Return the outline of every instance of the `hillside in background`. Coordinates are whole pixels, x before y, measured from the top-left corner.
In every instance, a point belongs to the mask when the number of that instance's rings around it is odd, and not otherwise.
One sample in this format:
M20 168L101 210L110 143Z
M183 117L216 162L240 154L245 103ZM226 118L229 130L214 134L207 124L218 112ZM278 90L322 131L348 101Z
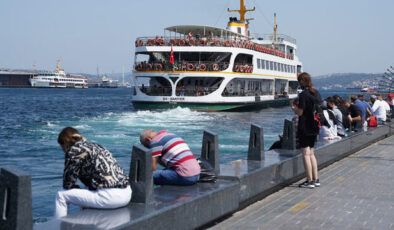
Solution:
M381 73L375 74L377 73L335 73L333 74L325 75L313 77L313 81L314 85L317 89L336 89L357 88L367 87L370 88L378 88L382 75Z

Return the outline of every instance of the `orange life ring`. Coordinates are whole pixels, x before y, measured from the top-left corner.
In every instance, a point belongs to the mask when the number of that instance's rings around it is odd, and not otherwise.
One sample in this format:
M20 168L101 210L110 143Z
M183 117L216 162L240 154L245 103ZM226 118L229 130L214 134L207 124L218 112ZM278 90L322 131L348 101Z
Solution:
M147 64L147 70L152 70L153 67L151 63Z
M245 68L243 65L240 65L239 71L242 72L244 72Z
M199 70L202 71L206 71L207 68L205 64L201 64L199 67Z
M185 39L180 39L178 42L179 47L180 46L184 46L186 44Z
M143 41L141 40L139 40L138 44L139 42L139 46L143 46Z
M199 46L205 46L207 41L205 40L199 40Z
M175 39L171 39L170 42L171 45L176 45L176 40Z
M229 47L230 46L230 42L231 41L227 40L224 42L226 47Z
M162 64L158 63L159 64L155 64L155 70L160 71L164 68L163 67Z
M236 47L237 45L237 43L234 39L231 44L232 44L232 47Z
M189 42L190 47L191 46L195 46L196 42L194 39L191 39Z
M238 41L237 46L238 48L242 48L242 42L240 41Z
M215 63L215 64L212 65L212 68L214 71L218 71L219 69L219 65Z
M221 46L221 41L219 40L215 40L214 42L215 46Z
M239 72L240 68L237 64L235 67L235 72Z
M159 41L160 46L164 46L166 43L165 39L160 39L160 43Z
M193 71L194 69L194 65L190 63L187 65L187 70L189 71Z

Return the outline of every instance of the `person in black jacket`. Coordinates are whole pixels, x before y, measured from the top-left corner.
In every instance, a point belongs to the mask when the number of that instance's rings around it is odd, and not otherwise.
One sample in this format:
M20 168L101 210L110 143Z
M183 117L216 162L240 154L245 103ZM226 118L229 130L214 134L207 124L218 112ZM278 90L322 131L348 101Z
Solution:
M318 175L317 161L314 152L314 145L316 141L317 136L319 132L314 125L314 111L315 105L319 105L322 101L319 92L313 88L311 77L308 73L304 72L298 76L298 82L300 86L303 91L299 95L299 100L298 107L296 104L292 104L292 109L299 117L298 132L300 145L303 156L303 160L306 173L308 179L304 183L300 184L300 187L307 188L312 188L320 186Z
M129 179L122 168L108 150L100 145L86 141L78 131L71 127L65 127L58 136L58 142L65 154L65 163L63 177L63 190L58 191L56 198L55 217L60 218L67 215L67 205L71 204L79 206L83 208L92 208L111 209L121 207L127 205L131 198L131 189L129 183ZM87 188L81 188L77 183L78 178Z

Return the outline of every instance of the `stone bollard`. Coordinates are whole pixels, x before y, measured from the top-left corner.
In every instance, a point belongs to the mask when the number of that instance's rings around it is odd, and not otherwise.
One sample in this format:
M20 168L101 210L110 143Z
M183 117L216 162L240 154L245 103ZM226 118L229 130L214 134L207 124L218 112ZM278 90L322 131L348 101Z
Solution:
M248 160L257 160L259 161L264 160L264 141L263 128L260 126L256 124L251 124L248 153Z
M219 160L218 139L218 135L215 133L205 130L204 131L203 135L202 148L201 155L201 159L206 161L210 163L216 173L220 172Z
M296 132L294 124L292 121L285 119L284 123L283 134L282 145L282 149L296 150Z
M0 230L18 230L25 229L29 230L32 229L32 203L31 182L30 175L22 171L15 168L1 168L0 173Z
M131 202L138 203L150 203L153 199L153 179L152 162L152 158L151 151L145 147L141 145L133 145L132 156L130 168L130 175L129 173L131 187L132 191L132 197Z

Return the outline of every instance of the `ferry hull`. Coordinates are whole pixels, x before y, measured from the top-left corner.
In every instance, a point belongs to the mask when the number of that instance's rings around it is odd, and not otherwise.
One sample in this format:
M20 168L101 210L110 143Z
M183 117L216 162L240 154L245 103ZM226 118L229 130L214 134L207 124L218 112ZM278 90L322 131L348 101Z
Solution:
M134 101L132 102L135 109L141 110L170 109L180 107L198 111L234 111L257 110L270 107L280 107L289 105L290 99L286 98L281 99L272 100L249 103L193 103L187 102L189 103L177 102L145 102L147 101L142 102Z

